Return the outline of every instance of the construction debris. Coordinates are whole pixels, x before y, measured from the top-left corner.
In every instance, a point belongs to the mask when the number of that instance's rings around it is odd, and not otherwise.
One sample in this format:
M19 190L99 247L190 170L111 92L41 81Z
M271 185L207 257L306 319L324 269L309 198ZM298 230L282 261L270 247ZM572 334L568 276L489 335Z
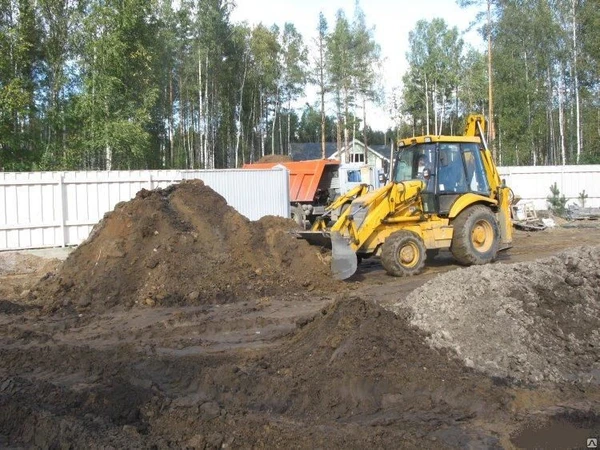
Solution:
M568 206L567 217L571 220L596 220L600 219L600 208L582 208L575 204Z
M532 202L527 202L521 203L518 199L517 202L511 206L512 219L514 227L525 231L538 231L545 230L548 226L543 219L538 218L536 210Z

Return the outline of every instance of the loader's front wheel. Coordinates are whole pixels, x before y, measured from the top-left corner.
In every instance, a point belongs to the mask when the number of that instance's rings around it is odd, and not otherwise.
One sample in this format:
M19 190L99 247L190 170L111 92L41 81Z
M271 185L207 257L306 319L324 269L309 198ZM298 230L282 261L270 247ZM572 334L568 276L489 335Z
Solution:
M399 277L416 275L421 272L425 264L426 250L423 242L416 234L409 231L398 231L388 236L382 246L381 262L388 274Z
M460 213L456 219L452 222L453 228L453 236L450 250L457 261L462 264L467 265L474 265L485 264L493 261L496 257L499 246L499 228L495 215L488 207L481 205L477 205L469 208Z

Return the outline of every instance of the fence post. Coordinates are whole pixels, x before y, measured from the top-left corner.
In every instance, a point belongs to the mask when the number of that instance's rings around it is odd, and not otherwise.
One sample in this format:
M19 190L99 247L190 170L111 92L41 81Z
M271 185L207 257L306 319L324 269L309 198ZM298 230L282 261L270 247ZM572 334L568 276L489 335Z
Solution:
M153 190L153 178L152 173L149 173L149 190Z
M565 192L565 171L565 165L561 166L561 175L560 180L561 184L560 191L564 196Z
M64 186L64 174L60 174L59 181L59 216L60 220L61 240L61 245L63 248L66 247L66 226L65 207L65 203L64 199L65 193Z

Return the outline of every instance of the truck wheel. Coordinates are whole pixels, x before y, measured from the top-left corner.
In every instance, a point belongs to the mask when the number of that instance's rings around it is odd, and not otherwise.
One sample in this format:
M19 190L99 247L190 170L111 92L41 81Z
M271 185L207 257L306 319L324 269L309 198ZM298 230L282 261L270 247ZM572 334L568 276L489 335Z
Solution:
M381 262L388 274L399 277L416 275L420 273L424 267L426 255L426 250L423 241L414 233L402 230L391 234L384 242L382 247Z
M458 262L464 265L474 265L485 264L493 261L496 257L499 245L499 230L497 221L495 215L488 207L480 205L475 205L461 212L456 219L452 222L453 228L453 236L450 249L453 255Z
M304 213L303 209L299 206L296 206L291 208L291 217L298 225L301 229L305 229L304 217Z

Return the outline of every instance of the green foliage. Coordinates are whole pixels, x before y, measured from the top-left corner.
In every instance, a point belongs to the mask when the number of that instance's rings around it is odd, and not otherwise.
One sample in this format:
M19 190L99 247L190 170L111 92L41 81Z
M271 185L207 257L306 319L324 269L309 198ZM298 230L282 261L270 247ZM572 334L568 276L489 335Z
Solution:
M551 195L547 197L547 201L550 212L551 211L556 215L560 217L564 216L566 212L566 204L569 200L565 196L561 194L556 182L550 186Z
M230 15L235 3L225 0L78 0L0 1L0 133L0 169L29 170L234 167L258 158L264 153L286 153L292 140L320 141L322 119L328 141L356 136L374 144L386 138L368 127L369 119L363 115L365 101L381 102L381 51L358 1L351 17L338 10L330 30L324 15L320 15L311 52L307 52L306 40L290 22L281 27L231 22ZM581 0L576 2L459 0L459 5L475 4L481 9L477 19L484 39L491 30L497 142L504 164L600 164L600 138L598 133L600 54L600 11L596 0ZM396 135L422 134L426 132L461 133L465 114L488 110L487 54L465 47L457 29L440 19L418 22L409 33L408 70L402 77L403 94L390 101L397 124ZM316 110L297 111L294 104L303 97L307 83L316 84L318 97L305 99L311 104L320 103ZM487 26L487 5L492 9L491 28Z
M321 142L321 113L308 104L303 110L298 129L296 141L302 143L314 143ZM325 133L327 142L331 142L335 140L335 122L334 117L326 116L325 121Z
M430 22L423 20L417 22L415 29L409 32L409 50L407 57L410 67L408 71L403 78L404 86L403 95L404 99L402 111L415 121L419 121L423 124L424 132L442 134L444 121L449 124L452 105L458 103L458 95L463 93L459 87L463 70L462 63L462 53L464 42L459 36L457 27L449 28L443 19L437 18ZM448 111L445 117L438 118L436 111ZM472 78L468 78L474 85L476 74ZM470 105L474 104L476 100L468 99ZM473 62L471 67L476 68ZM428 129L431 124L434 128Z

